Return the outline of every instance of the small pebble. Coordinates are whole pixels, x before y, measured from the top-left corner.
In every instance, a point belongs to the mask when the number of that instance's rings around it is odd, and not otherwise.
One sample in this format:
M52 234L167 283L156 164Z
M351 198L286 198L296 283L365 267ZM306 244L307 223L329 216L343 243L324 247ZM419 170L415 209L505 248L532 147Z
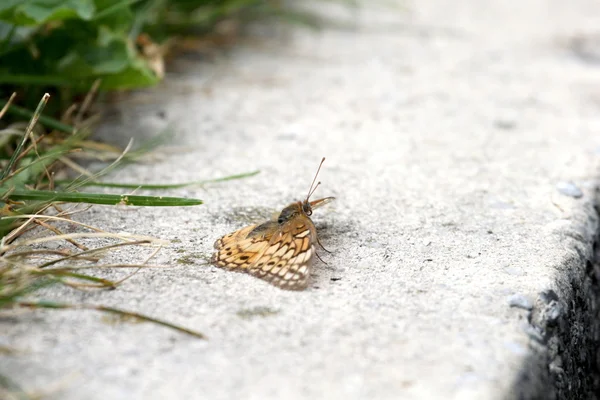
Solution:
M556 301L552 301L548 306L548 307L545 314L546 319L549 324L555 324L561 316L563 313L563 309L562 305L558 302Z
M508 302L510 307L514 307L523 309L527 310L531 310L533 307L533 303L531 300L524 296L519 294L514 294L509 297Z
M583 193L574 183L570 182L560 182L556 185L556 189L563 195L575 198L581 198L583 195Z

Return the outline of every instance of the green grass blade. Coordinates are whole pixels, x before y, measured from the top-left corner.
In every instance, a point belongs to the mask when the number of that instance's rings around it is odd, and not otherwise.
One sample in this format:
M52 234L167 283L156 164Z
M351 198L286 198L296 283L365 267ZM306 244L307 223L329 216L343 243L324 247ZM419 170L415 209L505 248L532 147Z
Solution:
M78 280L91 282L96 284L100 287L112 288L116 288L117 284L115 282L105 279L85 274L76 273L69 270L69 269L56 268L54 269L49 269L40 271L34 270L31 274L37 275L59 277L63 277L72 278Z
M168 143L173 134L171 130L166 129L149 140L143 142L140 147L132 151L131 149L133 142L132 138L129 143L119 157L106 167L90 176L81 176L75 179L68 181L60 181L61 184L66 185L66 189L71 190L84 186L90 182L93 182L112 171L120 169L134 162L144 155L149 153L166 143ZM58 184L56 180L54 184Z
M83 309L92 310L119 315L119 316L135 318L146 322L150 322L182 332L200 339L206 340L207 338L204 334L178 325L155 318L136 312L132 312L112 307L91 305L80 305L47 301L35 301L31 302L25 301L21 301L14 304L17 306L31 308L67 309Z
M36 279L31 282L27 283L24 287L17 288L4 294L0 295L0 308L11 305L19 298L36 291L40 289L60 282L59 280L51 278L47 278L43 277L45 278Z
M20 189L16 189L6 194L7 199L17 201L28 200L46 202L58 202L81 203L108 205L147 206L190 206L203 204L203 200L174 197L152 196L146 196L107 194L77 193L49 191Z
M111 188L136 189L158 190L182 188L192 186L199 186L210 183L215 183L246 178L256 175L261 171L257 170L251 172L227 176L225 177L207 180L196 181L176 184L126 184L103 182L95 182L93 181L82 184L82 186L91 186ZM55 181L55 184L67 184L71 181L63 180L61 181Z
M48 127L53 129L71 134L73 134L76 132L75 128L65 124L53 118L43 115L39 115L39 121ZM36 114L24 108L13 105L10 105L8 109L8 113L21 117L26 118L32 118ZM8 102L4 100L0 100L0 108L4 106Z
M46 268L55 264L66 261L72 259L81 257L87 255L92 255L98 253L104 252L110 249L118 247L136 245L152 243L150 240L137 240L139 241L121 243L105 246L98 248L91 249L60 258L55 260L49 261L38 266L37 268L41 269Z
M0 179L0 189L9 188L16 186L23 186L23 180L19 176L21 173L28 172L29 174L37 177L38 174L42 173L45 168L61 157L69 153L69 149L56 148L50 151L26 165L18 169L8 178Z
M67 186L67 190L72 191L82 186L88 182L93 181L115 169L124 166L124 157L128 154L133 143L133 138L131 138L128 144L119 157L118 157L110 164L101 170L95 173L91 176L86 176L82 178L77 178L71 181Z
M46 93L39 102L37 107L23 136L23 139L19 142L8 163L5 169L1 171L0 180L6 178L14 166L30 134L38 119L50 96Z
M143 141L134 149L129 150L124 155L122 164L119 166L125 166L138 160L142 157L163 146L172 143L174 135L172 127L168 126L151 138Z

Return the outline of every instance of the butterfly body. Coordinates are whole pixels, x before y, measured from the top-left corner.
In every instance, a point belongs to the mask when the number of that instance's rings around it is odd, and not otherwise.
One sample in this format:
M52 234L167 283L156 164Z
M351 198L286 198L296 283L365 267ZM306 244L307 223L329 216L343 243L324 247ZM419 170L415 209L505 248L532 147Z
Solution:
M301 290L306 288L310 274L312 261L315 254L315 242L318 242L317 231L310 217L314 208L319 207L334 199L333 196L317 200L292 203L283 209L275 218L266 222L245 227L222 237L215 242L214 246L216 250L210 262L219 267L235 271L248 273L283 289L294 290Z

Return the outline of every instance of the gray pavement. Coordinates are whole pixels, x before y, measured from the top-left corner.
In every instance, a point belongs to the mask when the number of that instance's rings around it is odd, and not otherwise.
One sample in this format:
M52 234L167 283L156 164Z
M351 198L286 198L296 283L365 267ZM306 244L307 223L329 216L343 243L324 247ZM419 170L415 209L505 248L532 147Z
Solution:
M85 292L63 289L43 292L45 298L118 306L169 320L203 332L210 339L202 341L150 324L121 322L87 311L36 311L0 318L2 343L20 350L16 355L2 356L0 372L52 399L480 399L551 397L553 389L546 360L565 375L569 361L560 359L528 319L528 308L534 306L533 322L544 304L539 293L557 293L559 320L570 306L573 282L582 281L597 228L595 181L600 150L600 72L585 38L600 28L600 5L593 0L504 2L421 0L396 8L368 3L352 13L330 6L322 12L348 19L350 24L316 32L299 27L274 31L278 37L258 36L210 63L188 56L176 62L162 86L127 97L101 128L101 136L113 142L150 137L170 125L176 133L176 145L148 164L133 166L110 178L123 182L183 182L260 169L260 175L241 181L171 191L167 194L203 198L207 204L192 208L129 208L95 207L77 218L108 230L155 236L172 242L153 261L172 268L144 269L115 291ZM310 287L302 292L284 292L258 279L205 265L215 239L304 197L321 156L327 156L316 197L333 195L338 199L313 214L323 245L334 253L319 253L327 264L316 261ZM112 256L121 262L138 262L151 250L130 249ZM118 269L99 273L115 279L127 273Z

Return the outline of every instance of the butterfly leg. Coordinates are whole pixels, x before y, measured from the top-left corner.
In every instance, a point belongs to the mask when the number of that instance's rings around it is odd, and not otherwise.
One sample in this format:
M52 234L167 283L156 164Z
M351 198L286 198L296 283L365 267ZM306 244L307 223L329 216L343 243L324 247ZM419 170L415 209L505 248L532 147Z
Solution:
M323 246L317 236L316 240L320 247L325 251L331 254L332 254L332 252L328 250Z
M315 250L315 254L320 261L326 265L328 265L318 254Z

